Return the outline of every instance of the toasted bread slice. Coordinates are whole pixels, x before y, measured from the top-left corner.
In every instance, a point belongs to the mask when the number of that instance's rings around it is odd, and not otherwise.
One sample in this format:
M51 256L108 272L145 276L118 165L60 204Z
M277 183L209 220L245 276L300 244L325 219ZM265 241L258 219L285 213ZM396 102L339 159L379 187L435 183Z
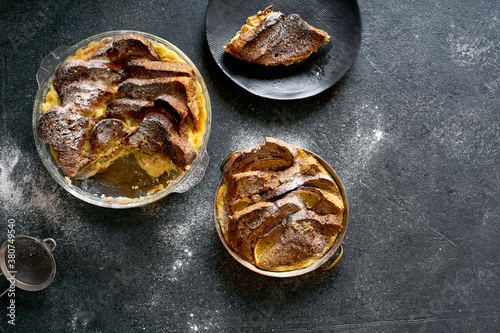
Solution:
M195 75L194 71L188 64L175 61L154 61L143 58L138 58L136 59L132 59L126 62L124 66L124 70L128 75L130 77L134 78L149 79L163 77L189 77L193 78Z
M70 177L75 177L83 166L87 163L87 159L85 155L88 149L86 142L91 129L91 121L86 117L76 114L72 114L60 106L55 106L43 113L38 122L38 133L40 137L45 143L50 144L57 154L57 161L58 165L65 174Z
M120 64L131 58L145 58L151 60L160 60L160 57L151 43L143 37L139 35L131 33L125 33L111 39L106 43L105 43L90 56L90 59L108 59L113 62Z
M269 6L264 11L252 16L247 19L246 23L230 42L224 46L225 51L236 58L252 63L256 63L268 66L289 65L306 59L322 45L328 41L330 37L325 31L316 28L310 25L306 22L297 14L291 14L287 16L280 12L274 12L273 6Z
M123 140L130 132L130 131L124 122L118 119L107 118L98 122L91 131L89 139L89 151L86 165L76 174L74 178L87 178L105 170L117 159L127 153Z
M201 122L200 111L198 107L196 82L192 79L187 77L173 77L171 78L138 79L134 78L128 79L121 83L118 89L121 92L132 98L154 101L163 95L171 95L181 100L187 106L189 115L196 127Z
M80 81L87 81L98 82L102 85L114 85L121 81L124 77L119 71L121 70L113 63L106 61L101 61L95 60L87 61L80 59L68 59L61 63L56 69L53 82L54 87L60 95L64 89L64 87L73 82Z
M183 168L192 163L196 156L195 151L186 139L182 138L176 131L171 117L161 113L156 112L152 112L145 117L140 126L125 139L126 144L132 149L152 154L156 154L170 159L174 164Z

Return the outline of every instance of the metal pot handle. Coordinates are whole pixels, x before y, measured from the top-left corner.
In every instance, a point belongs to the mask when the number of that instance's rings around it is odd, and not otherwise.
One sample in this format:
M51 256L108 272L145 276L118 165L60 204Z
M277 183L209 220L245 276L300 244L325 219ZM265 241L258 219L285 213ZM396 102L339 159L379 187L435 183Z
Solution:
M340 252L336 259L329 265L328 266L324 268L322 267L318 268L319 270L324 271L328 271L335 267L341 259L343 256L344 251L343 249L343 245L341 244L339 248L340 250Z

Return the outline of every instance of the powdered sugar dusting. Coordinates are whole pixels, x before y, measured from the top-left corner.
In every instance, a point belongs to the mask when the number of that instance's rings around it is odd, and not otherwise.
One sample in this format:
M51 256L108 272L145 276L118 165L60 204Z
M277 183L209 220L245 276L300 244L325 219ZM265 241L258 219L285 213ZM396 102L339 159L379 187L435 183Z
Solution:
M229 152L242 149L248 148L254 146L258 144L266 137L273 137L294 145L298 147L308 149L312 149L311 142L314 142L313 138L307 136L305 137L303 136L308 134L306 133L291 131L288 129L284 132L277 130L271 132L273 133L262 133L253 129L241 128L233 138L230 145Z
M6 145L5 147L1 147L0 172L0 200L2 201L4 209L10 209L13 207L19 207L22 200L22 190L19 188L19 184L12 180L11 176L18 164L22 152L13 145Z
M285 134L280 139L297 147L306 149L312 151L316 151L316 147L311 146L315 142L314 138L309 136L308 133L302 133L290 132Z
M474 31L467 31L452 22L451 27L452 31L448 37L448 41L452 53L452 57L455 63L460 66L468 66L489 63L485 60L493 56L494 51L498 46L498 40L491 40Z
M63 206L62 200L58 191L64 191L52 178L47 176L46 171L43 167L33 167L32 156L26 156L17 145L7 141L0 148L1 153L0 168L0 199L4 210L10 218L18 219L25 216L31 219L32 215L37 217L35 221L28 224L21 221L21 225L32 228L35 230L40 229L45 223L58 227L72 235L76 228L80 227L79 218L70 210L63 210L59 208ZM29 229L27 233L32 232Z
M377 129L375 130L374 131L374 137L375 141L379 141L383 139L384 135L384 134L381 130Z
M185 275L189 270L192 264L193 256L192 247L193 237L197 234L196 230L200 225L199 221L203 221L206 220L206 210L207 208L202 205L195 205L193 204L191 209L187 210L185 215L176 220L162 225L160 231L160 238L163 240L162 243L167 244L172 244L169 248L173 257L170 268L166 268L166 279L170 281L177 281L185 277Z
M230 146L230 151L242 149L258 144L264 137L262 134L257 131L244 128L241 128L239 132L234 136Z
M188 316L188 321L187 321L190 332L209 332L220 331L221 325L217 321L221 316L219 310L204 309L201 311L196 311L197 314L191 313ZM203 314L200 319L200 314Z
M344 176L355 179L362 172L368 168L371 161L381 148L390 139L384 128L385 121L384 118L384 113L379 110L378 106L374 106L369 104L364 104L355 109L356 119L355 125L357 130L352 132L351 137L344 138L346 143L345 148L345 152L341 154L348 168L346 169L349 173Z
M200 204L201 198L213 197L212 187L200 188L184 197L182 206L190 207L181 214L173 216L163 223L158 225L158 246L168 248L168 250L162 252L162 263L157 269L150 272L151 287L146 304L154 311L170 311L177 315L176 323L182 322L182 331L193 332L207 332L220 331L224 317L219 310L211 310L206 304L211 304L211 300L202 299L195 293L180 294L176 291L184 288L185 281L204 279L204 265L206 261L207 253L196 252L204 247L200 246L200 242L206 242L206 229L213 230L212 213L212 207ZM177 297L197 298L200 305L186 309L178 309L176 301ZM176 202L170 202L169 209L176 210ZM171 294L171 299L164 296ZM195 291L198 286L192 286Z

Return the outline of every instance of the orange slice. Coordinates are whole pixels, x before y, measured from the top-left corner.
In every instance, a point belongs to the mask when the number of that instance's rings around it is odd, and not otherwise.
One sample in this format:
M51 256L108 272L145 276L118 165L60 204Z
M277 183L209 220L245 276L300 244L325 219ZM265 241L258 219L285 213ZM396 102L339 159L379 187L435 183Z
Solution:
M283 233L284 229L284 225L279 225L267 235L259 240L256 244L254 250L254 258L256 266L259 266L260 260L269 250L276 242L279 236Z

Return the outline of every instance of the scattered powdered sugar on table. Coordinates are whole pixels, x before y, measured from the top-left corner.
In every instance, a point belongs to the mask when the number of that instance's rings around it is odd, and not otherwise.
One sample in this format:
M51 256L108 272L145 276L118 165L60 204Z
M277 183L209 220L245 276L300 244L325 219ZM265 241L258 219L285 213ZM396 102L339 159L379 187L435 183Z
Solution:
M382 138L383 140L384 134L381 130L377 129L375 130L374 131L374 138L376 141L380 141Z
M158 269L150 272L150 280L151 286L146 304L154 311L163 311L176 313L180 315L179 319L186 325L185 330L189 332L210 332L219 330L224 319L218 310L212 310L200 304L200 308L178 309L175 301L176 297L199 297L194 290L201 285L193 286L194 294L181 295L171 291L186 288L183 284L186 281L205 280L204 275L206 253L203 253L205 247L200 243L206 243L207 230L214 232L212 205L205 204L212 201L214 195L212 186L196 187L181 200L183 202L172 201L168 208L172 210L187 207L182 214L171 214L166 222L158 225L158 242L160 247L165 247L162 260L165 264ZM198 299L201 304L211 303L210 300ZM172 294L172 298L166 300L165 295Z
M206 309L200 309L200 311L196 311L196 316L194 313L190 313L187 321L190 332L212 332L217 331L221 329L221 325L215 321L222 317L219 310L215 310L204 308ZM203 314L201 318L197 318L201 315L199 314Z
M258 144L266 137L272 137L286 142L301 148L312 149L311 143L315 141L304 132L299 132L291 131L288 129L284 132L277 129L268 133L262 133L253 129L244 128L242 127L232 138L230 147L228 151L228 155L231 151L248 148Z
M18 164L21 157L21 151L12 145L0 146L0 198L4 210L11 210L13 207L18 208L23 199L22 196L22 191L17 183L11 179L11 176Z
M314 138L310 137L308 133L307 132L301 133L294 132L290 132L283 135L283 136L278 139L280 139L284 141L297 147L309 150L315 153L319 153L315 144Z
M347 173L342 175L343 180L345 179L352 183L361 173L369 167L370 163L384 144L386 144L389 140L388 136L384 129L385 120L384 113L379 110L378 106L373 106L365 104L355 109L356 120L355 125L355 131L350 132L350 136L343 138L345 144L342 146L345 151L340 154L343 160Z
M199 228L206 227L199 221L207 221L207 216L211 216L207 211L209 208L202 205L197 205L193 203L190 209L186 210L184 215L167 223L162 224L159 231L162 242L168 246L173 258L171 263L171 267L166 269L166 272L161 272L161 274L166 274L166 278L170 281L177 281L182 280L189 271L194 256L193 252L193 242L196 242L196 235L200 234Z
M228 154L235 150L244 149L248 147L253 146L257 144L264 139L263 135L257 131L243 127L232 137L230 148Z
M484 60L492 57L494 51L498 45L498 40L491 40L481 35L471 27L471 31L467 31L458 25L452 22L451 27L452 33L451 31L448 37L448 42L450 46L453 61L460 66L468 66L489 63Z
M71 234L80 226L79 219L71 210L63 210L59 208L63 205L59 191L63 191L58 185L47 173L43 166L33 167L33 156L28 156L15 144L8 140L0 146L0 200L7 218L12 218L18 221L19 226L28 228L27 233L34 232L34 236L42 236L35 233L47 223Z

